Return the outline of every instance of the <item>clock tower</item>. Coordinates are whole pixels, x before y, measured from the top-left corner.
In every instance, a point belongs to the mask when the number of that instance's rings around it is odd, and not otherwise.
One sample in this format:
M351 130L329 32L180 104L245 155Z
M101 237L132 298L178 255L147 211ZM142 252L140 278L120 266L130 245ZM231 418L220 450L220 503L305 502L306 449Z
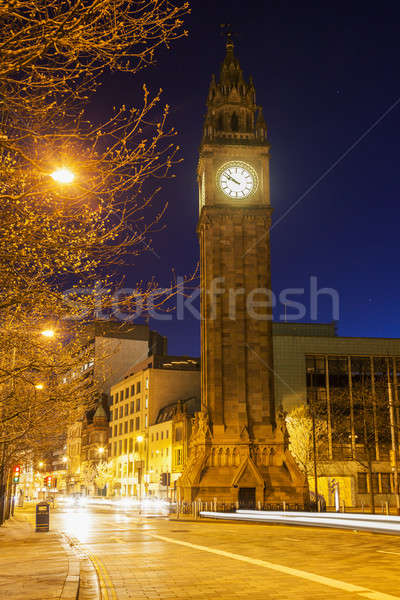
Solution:
M225 56L218 81L212 76L207 103L207 109L198 165L199 211L198 233L200 245L201 307L202 410L194 420L190 444L190 456L178 484L180 499L188 502L198 499L205 501L234 502L244 506L256 506L259 502L284 502L304 504L306 484L289 451L285 425L281 415L277 415L274 400L274 385L269 232L271 221L269 174L269 149L266 127L261 108L256 105L255 90L252 80L246 81L234 52L233 41L228 33Z

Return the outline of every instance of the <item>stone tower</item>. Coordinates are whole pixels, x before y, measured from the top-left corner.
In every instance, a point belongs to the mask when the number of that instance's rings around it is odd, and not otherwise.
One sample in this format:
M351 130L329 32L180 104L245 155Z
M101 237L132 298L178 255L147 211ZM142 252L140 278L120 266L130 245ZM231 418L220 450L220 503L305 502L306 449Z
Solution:
M269 232L271 221L269 177L269 150L266 127L261 108L256 105L255 90L252 80L246 81L234 52L233 42L228 35L225 58L222 64L219 81L212 77L207 102L207 110L198 166L199 202L199 220L198 227L201 269L201 305L202 411L196 415L192 431L190 457L178 485L181 499L187 501L216 499L221 502L238 502L243 506L253 506L260 502L285 502L303 504L306 492L305 482L288 450L286 430L281 415L277 417L274 401L272 322L270 295L270 253Z

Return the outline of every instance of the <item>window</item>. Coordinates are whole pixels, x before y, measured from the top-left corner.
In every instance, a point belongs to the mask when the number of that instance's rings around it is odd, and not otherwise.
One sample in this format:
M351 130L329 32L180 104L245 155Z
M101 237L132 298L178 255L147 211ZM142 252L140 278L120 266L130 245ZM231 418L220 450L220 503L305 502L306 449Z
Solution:
M113 419L113 412L114 411L110 410L110 421L114 420Z
M112 437L113 429L112 427L109 427L109 436Z
M132 432L133 430L133 425L134 423L132 418L130 421L129 431Z
M124 450L125 454L127 451L127 447L128 441L126 438L124 441Z
M150 378L146 377L145 384L145 389L149 389L149 379Z
M128 421L125 421L124 428L124 433L127 433L128 431Z
M148 415L145 415L145 428L149 427L148 426Z
M110 400L110 405L114 404L113 403L114 398L113 395L111 395Z
M367 473L362 473L358 472L357 475L358 493L367 493Z
M136 417L135 428L137 430L141 429L140 428L140 417Z
M119 454L123 453L122 452L122 440L119 440Z
M113 453L115 457L117 454L117 442L114 442L114 446Z
M137 412L140 411L140 399L139 397L136 401L136 410Z
M129 412L129 407L128 402L125 406L125 416L127 416Z
M182 451L181 449L177 449L175 453L176 465L181 465L182 457Z
M181 441L182 439L182 429L181 427L177 427L175 431L175 441Z
M122 423L120 423L119 426L119 435L123 434L122 433Z
M133 450L133 438L130 438L129 441L129 452L132 452ZM133 423L132 420L131 423Z
M130 388L130 395L133 396L135 392L135 386L133 383Z
M381 489L382 493L390 493L391 491L390 478L390 473L381 473Z
M157 431L156 436L156 437L157 442L159 438L159 434Z
M136 387L136 392L137 394L140 393L141 389L141 382L139 382L141 381L137 382Z
M125 391L125 399L129 397L129 388L126 388Z
M135 442L135 452L138 452L139 445L138 442Z
M169 448L166 448L166 456L170 455L169 454Z
M118 426L116 425L114 425L114 436L117 436L118 432Z
M153 432L151 437L152 443L154 440L154 435Z
M372 478L373 490L375 493L379 492L379 478L378 473L372 473Z
M119 414L119 418L121 418L123 415L123 408L124 407L120 406Z
M162 441L164 436L163 435L163 431L161 431L161 439Z
M167 440L169 436L169 432L167 429L166 431L166 438Z
M130 406L130 413L132 414L134 411L134 401L131 401Z
M120 392L120 400L121 402L124 398L124 392L122 389Z
M146 394L145 399L145 407L147 410L148 406L148 397Z

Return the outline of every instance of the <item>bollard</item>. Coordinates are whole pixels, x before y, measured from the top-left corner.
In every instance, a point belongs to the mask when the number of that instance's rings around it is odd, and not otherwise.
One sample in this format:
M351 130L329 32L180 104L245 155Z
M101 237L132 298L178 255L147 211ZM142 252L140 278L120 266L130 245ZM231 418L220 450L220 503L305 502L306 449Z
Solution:
M283 501L283 511L286 512L286 501Z
M389 515L389 504L387 500L385 503L385 509L386 515Z

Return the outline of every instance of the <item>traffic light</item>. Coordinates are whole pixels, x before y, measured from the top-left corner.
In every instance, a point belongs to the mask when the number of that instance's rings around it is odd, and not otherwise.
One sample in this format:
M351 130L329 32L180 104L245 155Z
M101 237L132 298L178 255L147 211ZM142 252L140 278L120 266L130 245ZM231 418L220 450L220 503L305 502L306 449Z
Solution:
M46 476L45 479L45 486L49 488L53 487L52 486L52 477L50 476Z
M18 482L19 484L21 469L20 465L16 465L13 469L13 483L17 484Z

